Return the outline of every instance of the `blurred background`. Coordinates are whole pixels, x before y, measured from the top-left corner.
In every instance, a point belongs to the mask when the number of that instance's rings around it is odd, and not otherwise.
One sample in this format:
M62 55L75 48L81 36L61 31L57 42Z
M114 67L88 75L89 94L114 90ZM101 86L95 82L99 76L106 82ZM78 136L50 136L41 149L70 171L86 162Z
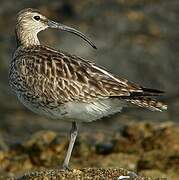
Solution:
M33 124L36 129L38 123L45 125L44 121L49 121L41 117L39 118L43 120L36 121L39 117L23 107L17 100L16 96L11 91L8 84L8 67L16 47L15 37L14 36L15 18L18 11L24 8L30 7L39 9L44 14L50 18L57 21L76 28L89 36L94 41L98 48L97 51L93 49L85 42L78 37L68 33L54 30L49 30L42 32L39 36L41 43L55 48L64 50L70 53L78 55L94 61L98 64L103 66L111 72L136 83L142 84L144 86L159 89L167 92L160 99L168 104L168 111L161 113L155 112L151 112L147 110L130 108L124 110L119 116L120 120L125 115L132 119L140 120L165 121L178 121L179 111L179 55L179 46L178 42L179 34L178 20L179 16L179 2L176 0L169 1L161 0L137 0L133 1L129 0L115 0L111 1L99 0L95 1L89 0L62 1L64 0L42 1L21 1L1 0L0 15L0 57L1 61L0 66L0 114L1 120L0 127L11 132L15 128L19 128L23 127L22 131L28 132ZM114 124L108 118L107 123ZM21 133L16 129L14 130L18 133ZM59 127L63 124L59 122Z
M78 37L68 33L54 30L49 30L42 32L39 36L41 43L74 54L90 59L103 66L111 72L129 80L147 87L159 89L166 92L163 97L158 98L168 104L168 110L162 113L152 112L138 108L131 108L125 109L121 114L106 118L103 120L89 124L83 124L81 130L82 132L93 131L101 131L107 134L116 131L121 128L115 125L122 122L124 123L134 121L134 123L147 122L159 123L160 122L174 122L177 126L179 113L179 37L179 0L113 0L109 1L103 0L55 0L51 1L45 0L33 0L29 1L25 0L18 1L10 0L1 0L0 11L0 107L0 133L6 144L10 144L23 141L33 133L40 130L52 130L64 135L69 131L70 124L56 121L52 121L31 112L21 105L18 101L16 97L11 91L8 84L8 67L16 48L16 44L14 35L15 19L16 15L21 9L30 7L39 9L45 15L52 19L75 28L86 34L94 41L99 50L92 49L88 44Z

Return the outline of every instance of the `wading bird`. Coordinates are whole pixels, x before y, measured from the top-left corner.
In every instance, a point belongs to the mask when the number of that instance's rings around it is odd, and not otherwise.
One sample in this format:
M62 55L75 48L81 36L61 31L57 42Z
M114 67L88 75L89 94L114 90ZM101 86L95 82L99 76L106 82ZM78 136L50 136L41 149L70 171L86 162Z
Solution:
M81 37L86 41L94 48L96 47L89 38L82 33L73 28L64 25L50 20L36 10L28 8L23 10L18 13L15 31L16 33L17 47L10 65L9 76L10 85L20 101L29 109L41 115L44 115L53 119L59 119L72 122L72 127L70 133L70 141L66 156L62 167L67 170L72 150L77 136L79 122L91 122L100 118L120 112L123 106L129 104L133 104L155 111L161 111L167 109L167 106L162 103L152 99L150 97L160 95L162 91L146 88L115 76L92 62L80 57L66 53L66 52L55 50L49 47L41 45L37 36L38 33L48 28L53 28L69 32Z

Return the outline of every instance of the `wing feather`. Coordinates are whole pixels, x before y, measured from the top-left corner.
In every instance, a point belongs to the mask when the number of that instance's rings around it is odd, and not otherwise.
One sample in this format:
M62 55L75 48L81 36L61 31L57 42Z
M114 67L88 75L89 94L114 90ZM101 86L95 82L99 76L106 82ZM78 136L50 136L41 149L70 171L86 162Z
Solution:
M18 61L17 65L18 71L24 83L23 87L26 87L26 91L28 90L30 94L35 94L40 98L44 98L48 102L53 102L62 103L71 101L90 102L95 100L93 99L104 99L110 97L128 97L135 94L144 95L146 90L150 95L154 91L145 89L140 86L133 83L129 82L125 79L121 79L116 77L102 68L96 65L92 62L86 60L82 58L60 51L56 51L50 48L42 46L36 46L29 48L21 48L16 54L14 59ZM30 77L31 79L30 84L28 78Z

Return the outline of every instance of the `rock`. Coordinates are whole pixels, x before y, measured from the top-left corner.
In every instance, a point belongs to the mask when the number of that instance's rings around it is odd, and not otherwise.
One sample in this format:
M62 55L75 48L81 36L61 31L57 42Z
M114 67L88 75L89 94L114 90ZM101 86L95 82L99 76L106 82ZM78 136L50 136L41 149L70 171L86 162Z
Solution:
M105 169L99 168L101 169L95 168L86 168L84 169L74 169L69 171L57 170L48 170L38 171L26 174L18 178L14 178L14 180L37 180L35 179L42 180L61 179L66 179L81 180L85 179L98 180L98 179L103 180L107 179L114 180L128 180L126 179L133 180L155 180L151 178L150 178L138 176L136 174L123 169ZM156 178L154 179L156 180L165 180L161 178Z
M158 124L150 123L135 122L124 126L121 131L110 134L106 134L101 132L94 133L92 134L87 132L79 134L71 159L70 164L71 167L79 167L77 168L90 167L103 168L108 170L110 166L113 173L114 168L121 167L133 171L137 170L140 175L143 175L155 177L172 177L172 180L177 180L179 159L179 148L178 144L179 128L174 124L162 123ZM30 138L23 142L15 143L15 145L9 147L9 151L0 151L0 175L3 175L16 177L20 174L24 174L25 172L37 170L37 174L42 168L50 168L60 166L64 159L68 145L69 140L66 138L62 138L52 131L40 131L31 135ZM83 172L89 172L86 170L78 169L84 176ZM93 170L94 173L98 173L98 171ZM92 170L88 171L91 173ZM70 176L75 174L72 173Z
M112 153L114 146L114 144L109 142L110 143L101 142L103 143L100 143L96 144L96 153L99 154L106 155Z

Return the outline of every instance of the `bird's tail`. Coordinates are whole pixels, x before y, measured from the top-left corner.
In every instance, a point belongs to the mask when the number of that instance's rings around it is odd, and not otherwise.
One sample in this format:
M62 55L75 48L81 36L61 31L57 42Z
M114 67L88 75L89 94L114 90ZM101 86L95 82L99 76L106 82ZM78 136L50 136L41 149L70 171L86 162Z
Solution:
M153 111L160 111L167 110L167 105L161 102L155 100L148 97L136 97L138 98L129 99L125 99L126 101L136 105L142 107L149 109Z
M126 101L136 105L142 107L149 109L153 111L159 111L166 110L168 106L163 103L151 98L152 97L156 96L160 96L160 95L165 92L158 90L155 89L143 88L144 87L140 88L144 91L140 92L132 92L130 96L124 98Z
M142 91L131 92L131 96L129 97L134 97L143 96L147 97L154 96L159 96L165 92L163 91L162 91L154 89L147 88L141 87L141 89Z

